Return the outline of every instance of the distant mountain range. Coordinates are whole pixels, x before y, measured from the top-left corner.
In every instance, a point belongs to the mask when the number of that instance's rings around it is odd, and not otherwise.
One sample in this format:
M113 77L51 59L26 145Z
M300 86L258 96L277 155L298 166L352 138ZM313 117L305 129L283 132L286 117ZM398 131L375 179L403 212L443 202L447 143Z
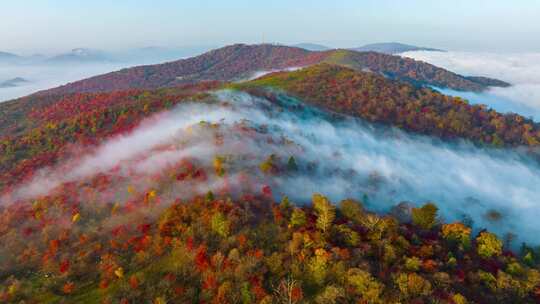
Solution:
M0 88L5 88L16 87L28 82L30 81L20 77L16 77L16 78L11 79L1 82L0 83Z
M113 57L120 61L136 62L143 64L149 64L157 62L165 62L172 61L201 54L215 48L215 46L196 46L175 48L150 46L142 48L133 49L121 52L117 52L113 54Z
M110 55L103 51L91 49L83 48L74 49L67 53L58 55L53 57L46 60L46 62L51 63L80 63L103 62L107 62L114 61Z
M378 43L368 44L360 47L354 48L349 49L352 50L362 52L375 52L387 54L397 54L412 51L428 51L445 52L445 50L437 49L436 48L422 47L411 45L395 42L388 42L384 43ZM291 45L292 47L296 47L304 49L311 51L328 51L334 48L323 45L310 43L301 43L299 44Z
M38 55L28 56L21 56L6 52L0 52L0 64L84 64L107 63L122 63L145 64L158 63L175 60L200 54L213 48L210 46L194 46L192 47L169 48L163 47L148 47L124 50L120 51L105 51L96 49L84 48L77 48L64 53L51 56Z
M444 50L436 49L435 48L421 47L405 44L394 42L390 42L386 43L380 43L368 44L357 48L353 48L353 50L363 52L371 51L376 52L388 54L395 54L412 51L430 51L445 52Z
M40 94L60 94L80 92L101 92L139 88L149 89L153 88L168 87L204 81L235 81L245 79L258 72L303 67L319 63L330 63L352 68L359 71L368 71L383 75L388 78L407 82L419 86L433 86L465 91L481 91L490 85L508 86L510 84L485 78L463 76L429 64L411 59L374 52L360 52L349 50L309 51L302 48L268 44L254 45L236 44L207 52L199 56L156 65L140 66L121 70L79 81L39 93Z
M13 64L17 65L24 64L71 64L105 62L111 62L116 60L108 53L103 51L83 48L77 48L65 53L52 56L37 55L27 56L22 56L5 52L0 52L0 64Z
M5 52L0 52L0 59L4 59L15 58L20 57L16 55L11 53Z
M7 52L1 52L0 50L0 64L24 64L35 63L43 61L47 59L47 57L43 55L37 54L29 56L23 56Z
M11 53L5 52L1 52L0 50L0 63L14 63L21 59L20 58L19 56Z
M7 52L0 52L0 64L80 64L103 63L119 63L152 64L172 61L201 54L214 48L210 46L200 46L173 48L161 47L152 47L141 48L110 52L96 49L86 48L76 48L67 52L52 56L37 55L29 56L21 56ZM426 51L443 51L432 48L419 47L405 44L390 42L392 43L382 43L370 44L357 48L352 48L353 51L367 52L372 51L387 54L396 54L411 51L425 50ZM324 45L312 43L299 43L289 47L304 49L308 51L317 52L323 52L333 50L333 48Z
M298 43L300 44L291 45L291 47L295 47L305 49L311 51L325 51L333 49L324 45L311 43Z

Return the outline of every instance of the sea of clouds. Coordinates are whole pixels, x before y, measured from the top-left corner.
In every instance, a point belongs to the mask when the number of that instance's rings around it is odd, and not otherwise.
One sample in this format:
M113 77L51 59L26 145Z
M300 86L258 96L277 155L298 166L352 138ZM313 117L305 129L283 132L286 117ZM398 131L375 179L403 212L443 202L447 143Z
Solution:
M511 83L512 87L504 88L498 88L494 87L483 93L459 92L451 90L440 90L444 93L469 99L472 103L483 103L501 112L513 112L540 120L540 53L514 53L510 54L500 53L460 52L438 52L416 51L400 54L404 56L430 63L457 73L468 76L482 76L496 78Z
M133 65L131 64L107 63L90 63L86 64L32 64L10 65L0 65L0 83L19 77L28 81L14 87L0 88L0 103L9 100L21 97L43 90L52 88L72 82L124 68Z

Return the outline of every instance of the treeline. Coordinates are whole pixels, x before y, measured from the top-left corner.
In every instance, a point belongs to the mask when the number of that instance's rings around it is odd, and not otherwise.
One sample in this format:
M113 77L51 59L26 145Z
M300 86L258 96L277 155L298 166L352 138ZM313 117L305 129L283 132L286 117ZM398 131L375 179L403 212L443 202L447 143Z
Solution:
M322 64L297 71L275 73L250 82L233 85L232 87L248 90L250 93L272 95L272 92L266 91L264 87L278 88L305 101L326 109L340 113L359 117L368 121L390 125L417 133L435 136L445 139L463 138L477 143L499 147L506 146L536 146L540 144L540 125L532 120L516 114L502 114L483 105L472 105L460 98L443 95L431 89L421 88L402 82L395 82L369 72L361 72L335 65Z

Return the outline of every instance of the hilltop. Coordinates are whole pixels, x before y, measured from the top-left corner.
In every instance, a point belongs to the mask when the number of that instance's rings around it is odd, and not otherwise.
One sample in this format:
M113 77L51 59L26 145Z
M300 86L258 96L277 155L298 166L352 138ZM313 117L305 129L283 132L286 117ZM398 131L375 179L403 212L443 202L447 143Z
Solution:
M345 66L360 70L368 70L390 78L402 80L421 86L434 86L466 91L481 91L487 88L486 79L468 78L426 63L407 58L371 52L357 52L349 50L334 50L318 52L314 52L299 48L286 46L265 44L261 45L251 45L237 44L210 51L199 56L156 65L149 65L130 68L90 78L38 93L40 95L49 95L88 92L101 92L130 89L154 89L204 81L236 81L248 78L257 72L309 66L319 63L326 62Z

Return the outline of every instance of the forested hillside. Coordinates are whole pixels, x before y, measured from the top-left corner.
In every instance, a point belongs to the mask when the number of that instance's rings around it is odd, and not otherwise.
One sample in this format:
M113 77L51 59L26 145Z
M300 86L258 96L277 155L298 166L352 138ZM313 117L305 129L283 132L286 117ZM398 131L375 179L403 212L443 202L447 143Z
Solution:
M116 87L113 72L109 83L96 79L57 91L58 95L38 94L0 105L0 243L0 301L8 303L378 303L538 303L540 299L540 251L527 245L515 247L513 234L502 236L477 227L469 220L445 222L434 202L390 201L384 213L374 213L371 198L392 189L393 180L371 169L363 177L355 168L332 166L346 158L343 153L309 143L325 135L309 129L309 124L288 125L318 115L326 125L357 117L349 132L365 123L374 128L383 125L404 129L407 133L384 127L398 135L423 134L423 144L431 139L471 141L486 148L525 146L531 148L540 144L540 125L519 115L501 113L415 85L411 78L398 80L383 74L383 70L405 71L398 65L379 65L376 59L386 55L371 53L358 55L341 51L328 56L303 50L266 46L253 53L250 47L240 45L206 54L209 58L177 63L195 74L193 81L205 79L230 80L259 68L311 65L293 72L276 72L255 80L235 83L214 81L191 83L181 78L169 83L163 73L150 69L139 85L153 84L151 89L131 88L131 74L126 71L124 86ZM340 190L353 193L350 199L332 201L322 194L300 192L313 198L299 201L281 194L294 181L331 189L341 186L339 180L351 180L355 185ZM486 215L496 222L504 216L491 208ZM296 103L282 105L294 95ZM370 169L369 158L361 164ZM214 61L218 53L226 59ZM322 60L336 63L315 64ZM280 121L280 114L291 119Z
M96 144L112 145L105 139L118 143L140 129L142 117L153 117L146 124L158 123L166 116L149 116L153 113L176 106L189 105L205 109L219 101L222 111L239 112L231 100L218 100L205 92L214 86L204 86L104 94L78 94L32 114L39 126L13 143L22 143L12 155L28 159L31 170L23 183L4 188L0 197L0 288L0 300L9 303L232 303L445 303L449 304L536 303L540 298L540 251L525 245L511 252L512 236L503 238L485 230L472 229L470 222L446 222L440 218L436 203L429 202L415 207L410 203L396 201L394 207L385 214L369 212L369 197L333 201L315 192L310 201L298 201L277 195L279 188L269 182L297 175L312 176L322 164L303 160L306 148L279 133L273 135L271 126L257 124L242 117L232 123L219 119L215 122L195 120L152 148L112 162L115 156L139 150L137 145L115 145L114 149L98 150ZM317 66L321 73L354 73L346 79L360 81L355 71L339 67ZM376 190L385 182L374 173L365 182ZM272 110L273 103L263 103L261 109L273 117L284 109ZM255 82L280 83L280 73ZM324 172L336 178L353 174L336 170ZM185 106L180 114L187 118L197 114ZM306 77L315 71L308 70L286 76ZM80 170L85 173L75 179L61 180ZM158 136L159 129L153 129L142 141ZM104 151L89 164L86 159L97 151ZM45 166L49 168L46 177L36 170ZM369 81L386 81L367 73ZM205 149L186 152L200 144ZM50 150L52 159L40 158ZM12 158L2 164L17 163ZM183 123L174 116L172 122Z
M250 82L238 84L233 86L255 93L273 95L263 89L267 87L277 88L323 108L344 114L356 116L366 120L395 126L414 132L448 139L463 138L479 143L497 146L517 146L521 145L536 146L540 144L540 125L531 120L516 114L501 114L482 105L471 105L461 98L447 96L427 88L418 88L405 82L395 82L373 73L361 72L335 65L323 64L297 71L275 73Z
M286 197L280 202L273 202L262 196L246 196L235 201L209 194L189 201L182 200L160 211L160 192L154 190L144 193L129 188L130 201L127 205L97 204L76 201L70 194L79 189L67 186L63 193L37 200L32 207L15 207L1 210L0 235L2 242L0 268L1 277L0 300L15 303L137 303L141 301L156 303L442 303L536 303L540 295L540 273L532 267L537 262L532 251L525 249L523 259L503 249L503 242L487 231L474 235L468 227L460 223L440 223L436 221L437 209L432 203L413 210L402 224L394 216L380 216L364 211L361 202L350 200L331 202L321 195L314 195L312 205L297 208ZM87 189L88 194L99 190L101 181L97 178ZM58 222L66 223L61 227L53 225ZM187 178L196 178L191 171Z
M221 85L217 83L203 83L195 86L190 85L171 89L164 89L153 91L133 90L110 93L99 93L77 94L51 98L55 102L48 102L48 98L43 98L44 103L38 106L30 102L36 97L29 98L27 102L10 104L5 116L6 120L11 120L12 129L4 129L0 141L0 189L21 181L26 176L31 177L36 170L44 166L54 164L59 157L69 152L70 145L77 143L89 146L96 145L111 136L127 132L133 129L144 118L152 114L172 107L178 103L190 99L196 99L205 96L204 91Z
M461 99L446 96L429 89L418 88L405 82L394 82L375 74L328 64L322 64L298 71L275 73L254 81L232 85L258 94L273 95L265 88L274 87L326 109L344 114L357 116L368 121L399 127L408 131L448 139L467 139L477 143L498 146L536 146L540 141L540 125L519 115L511 114L504 115L480 105L470 105ZM14 184L41 166L52 163L70 143L82 142L86 144L97 143L108 136L129 130L141 119L151 113L171 107L183 99L190 98L207 90L224 86L216 81L194 85L185 85L170 89L121 91L109 93L81 93L62 96L32 96L1 105L3 125L0 146L2 153L0 161L0 185Z

